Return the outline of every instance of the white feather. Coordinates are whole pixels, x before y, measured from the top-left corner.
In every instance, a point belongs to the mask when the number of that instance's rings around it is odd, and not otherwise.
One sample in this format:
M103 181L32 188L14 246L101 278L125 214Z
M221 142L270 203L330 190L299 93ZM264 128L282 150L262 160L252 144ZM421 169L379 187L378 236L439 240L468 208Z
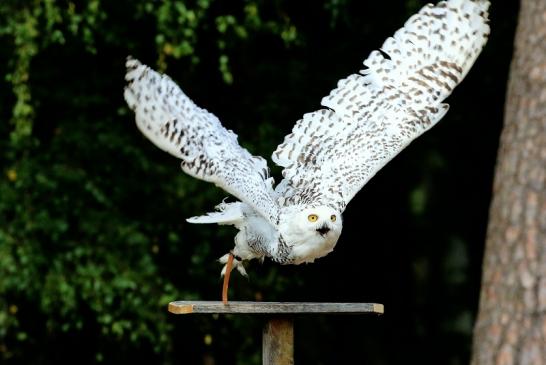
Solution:
M219 211L214 212L210 212L205 215L192 217L187 219L188 223L201 224L205 224L216 223L222 225L234 225L238 224L243 221L244 217L242 207L242 203L237 202L235 203L222 203L215 208Z
M272 198L272 181L269 177L266 161L261 157L252 155L238 144L236 135L223 127L217 117L194 104L168 76L159 74L135 59L128 58L126 79L128 83L124 95L128 104L135 112L137 125L143 134L158 147L180 159L182 170L192 176L213 183L250 205L272 223L276 224L279 208Z
M442 102L466 75L486 42L489 31L487 10L490 2L481 0L451 0L439 2L436 6L429 4L406 22L405 26L385 41L380 51L373 51L364 62L366 69L339 81L336 89L323 99L321 104L331 109L307 114L296 124L292 132L272 155L273 161L284 168L283 172L284 180L277 187L278 202L282 205L315 204L329 205L343 211L350 200L372 176L411 142L438 122L448 110L448 105Z
M246 275L241 260L269 257L282 264L296 264L313 261L333 250L342 231L341 214L349 202L371 177L412 141L436 124L450 108L443 102L467 74L483 47L489 34L488 15L489 0L449 0L426 6L409 20L364 61L365 69L339 81L336 88L320 102L326 108L304 115L272 156L274 162L283 168L283 179L273 191L273 180L269 177L266 160L251 154L240 146L234 133L225 129L214 115L196 106L169 77L160 74L130 58L127 64L125 99L136 115L137 126L155 145L180 159L184 171L192 176L214 183L243 202L219 204L216 211L203 216L189 218L187 222L231 224L239 229L232 252L237 258L233 266ZM225 265L229 256L225 254L220 261Z

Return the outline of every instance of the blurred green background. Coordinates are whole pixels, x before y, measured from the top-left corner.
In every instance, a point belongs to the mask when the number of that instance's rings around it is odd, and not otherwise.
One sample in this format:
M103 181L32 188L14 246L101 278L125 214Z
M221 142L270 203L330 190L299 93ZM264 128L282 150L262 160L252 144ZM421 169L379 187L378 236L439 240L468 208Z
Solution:
M0 322L0 362L7 364L97 363L202 364L260 364L261 319L241 317L177 317L166 313L167 302L178 299L220 299L220 266L215 260L232 248L235 228L189 225L184 218L210 211L226 194L213 186L183 175L177 161L142 138L123 99L125 57L129 54L170 75L197 104L216 114L252 153L268 157L303 114L320 108L319 101L344 77L361 69L364 58L405 22L426 1L286 0L100 1L6 0L0 1ZM518 6L517 1L505 1L491 6L492 38L470 74L449 99L451 110L441 123L406 149L359 193L345 212L344 230L335 252L311 265L281 267L270 262L249 264L249 281L234 273L231 286L232 300L355 301L385 303L386 313L383 317L300 317L296 323L296 362L302 364L467 364L469 359L472 327L477 308L481 265L493 175Z

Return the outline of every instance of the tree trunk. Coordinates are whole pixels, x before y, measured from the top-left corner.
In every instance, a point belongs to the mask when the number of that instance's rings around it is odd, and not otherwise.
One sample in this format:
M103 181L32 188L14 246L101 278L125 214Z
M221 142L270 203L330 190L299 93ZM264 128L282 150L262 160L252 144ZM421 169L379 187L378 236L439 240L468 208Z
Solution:
M546 365L546 0L522 0L515 43L516 50L512 63L506 104L504 129L501 138L486 245L479 312L474 334L472 365Z

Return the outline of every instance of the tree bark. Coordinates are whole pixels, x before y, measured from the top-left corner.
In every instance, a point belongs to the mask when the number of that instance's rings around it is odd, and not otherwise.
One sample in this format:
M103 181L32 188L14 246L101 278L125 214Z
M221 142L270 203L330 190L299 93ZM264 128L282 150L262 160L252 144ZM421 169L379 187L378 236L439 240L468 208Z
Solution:
M474 334L472 365L546 365L546 0L522 0L515 43L515 53L511 68L505 113L505 123L501 138L486 245L479 312ZM493 5L502 6L501 2Z

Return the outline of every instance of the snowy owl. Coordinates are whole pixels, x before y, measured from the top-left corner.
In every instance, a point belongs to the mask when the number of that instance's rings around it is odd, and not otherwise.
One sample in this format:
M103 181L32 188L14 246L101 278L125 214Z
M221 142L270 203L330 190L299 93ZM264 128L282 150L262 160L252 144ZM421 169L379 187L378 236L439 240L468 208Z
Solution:
M364 61L364 69L339 81L336 88L320 102L324 108L304 115L272 155L272 160L283 169L281 182L275 186L264 158L252 155L237 143L237 135L223 127L216 116L194 104L168 76L159 74L132 57L127 60L125 100L136 115L136 123L141 132L158 147L181 160L181 170L192 176L215 184L240 200L233 203L220 203L214 213L187 219L192 223L214 223L232 225L238 229L233 250L219 260L224 264L223 273L229 274L233 267L246 274L242 261L269 258L281 264L309 263L332 252L339 238L343 225L342 213L355 194L388 162L411 142L437 123L448 112L448 104L442 103L466 75L484 46L489 33L488 16L489 0L448 0L427 5Z

